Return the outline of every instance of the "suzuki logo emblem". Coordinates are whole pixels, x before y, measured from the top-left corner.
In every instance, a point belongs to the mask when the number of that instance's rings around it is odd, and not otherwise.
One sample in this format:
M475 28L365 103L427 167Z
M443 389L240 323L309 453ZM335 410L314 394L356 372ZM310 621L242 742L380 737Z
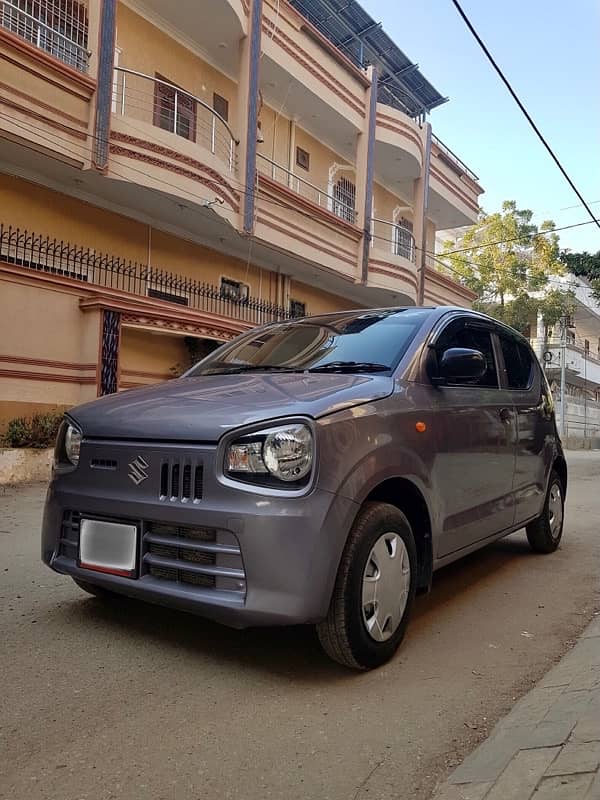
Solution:
M129 469L128 476L136 486L138 486L149 477L148 472L149 465L142 456L138 456L137 458L128 464Z

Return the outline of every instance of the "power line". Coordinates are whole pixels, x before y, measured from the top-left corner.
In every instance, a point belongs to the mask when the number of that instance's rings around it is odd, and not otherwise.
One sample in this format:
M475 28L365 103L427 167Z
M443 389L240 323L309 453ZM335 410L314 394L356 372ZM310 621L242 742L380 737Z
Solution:
M487 58L515 101L528 122L566 180L590 216L592 221L600 228L600 221L598 220L558 158L538 127L522 102L519 98L501 69L498 65L466 14L463 10L458 0L452 0L452 2L468 28L485 54Z
M516 241L522 241L525 243L531 239L547 235L561 231L597 223L599 222L595 219L558 227L543 231L539 231L533 234L527 234L485 243L477 244L470 247L457 249L443 253L444 256L462 253L502 244L510 243ZM424 251L430 255L436 255L436 253L431 251Z

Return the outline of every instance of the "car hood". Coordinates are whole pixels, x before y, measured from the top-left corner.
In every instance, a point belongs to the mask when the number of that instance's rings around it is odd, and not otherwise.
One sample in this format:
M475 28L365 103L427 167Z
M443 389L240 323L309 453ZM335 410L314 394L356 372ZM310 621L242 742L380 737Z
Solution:
M393 389L393 378L380 375L284 373L274 374L217 375L178 379L154 386L113 394L72 409L69 414L80 426L86 438L114 438L216 442L227 430L261 421L295 415L318 418L339 410L389 396Z

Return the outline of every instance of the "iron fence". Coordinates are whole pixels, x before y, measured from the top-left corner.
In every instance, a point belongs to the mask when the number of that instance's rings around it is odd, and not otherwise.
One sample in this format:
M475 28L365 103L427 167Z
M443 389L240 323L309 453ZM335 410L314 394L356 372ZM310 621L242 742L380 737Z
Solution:
M290 319L289 311L275 304L251 296L236 298L214 285L174 273L107 254L21 229L0 224L0 261L33 270L61 276L104 288L115 289L139 296L156 299L168 303L257 325Z
M88 21L87 4L76 0L0 0L0 25L81 72L87 72L89 54L87 49L88 43Z

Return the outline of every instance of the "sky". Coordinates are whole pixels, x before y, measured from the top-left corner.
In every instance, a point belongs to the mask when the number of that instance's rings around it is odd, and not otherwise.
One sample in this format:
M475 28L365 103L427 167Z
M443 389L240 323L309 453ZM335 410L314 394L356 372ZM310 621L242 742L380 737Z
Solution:
M366 10L386 31L442 95L449 97L449 102L433 110L429 117L434 132L478 175L485 192L479 200L486 213L499 210L504 199L515 199L518 207L532 209L536 223L550 218L558 227L591 219L520 111L460 17L451 0L359 0ZM461 0L461 6L596 216L600 218L600 3L596 0L501 0ZM600 251L600 229L592 223L560 234L561 246L574 250Z

